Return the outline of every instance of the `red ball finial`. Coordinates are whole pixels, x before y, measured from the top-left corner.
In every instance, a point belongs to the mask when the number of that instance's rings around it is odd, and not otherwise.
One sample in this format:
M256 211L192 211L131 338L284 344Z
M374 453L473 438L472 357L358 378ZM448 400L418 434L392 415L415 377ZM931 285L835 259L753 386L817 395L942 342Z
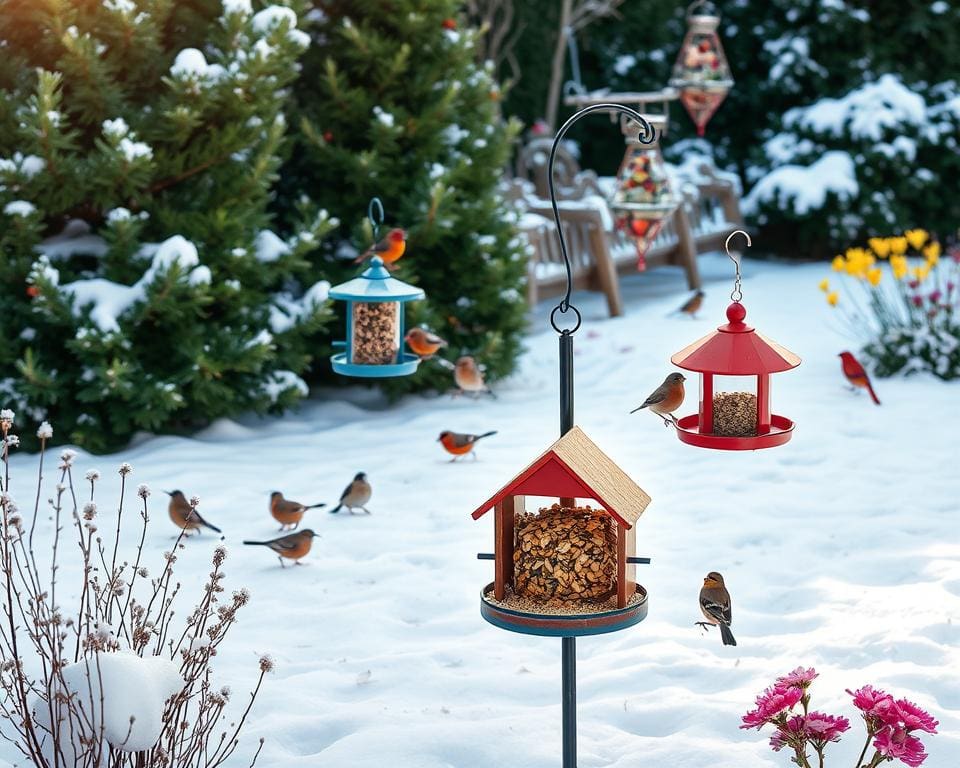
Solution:
M728 321L732 324L742 324L746 316L746 308L739 302L733 302L727 307L726 314Z

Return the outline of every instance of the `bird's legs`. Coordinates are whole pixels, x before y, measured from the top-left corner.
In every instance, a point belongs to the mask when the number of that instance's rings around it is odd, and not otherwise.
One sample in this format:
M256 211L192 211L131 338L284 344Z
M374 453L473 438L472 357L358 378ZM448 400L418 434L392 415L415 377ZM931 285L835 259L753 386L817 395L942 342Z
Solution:
M285 568L285 564L282 556L278 555L278 559L281 565L281 568Z
M371 512L365 507L361 507L363 506L359 507L364 511L365 514L370 515L371 515Z
M704 621L694 622L694 626L700 626L704 631L708 631L714 625L708 622Z

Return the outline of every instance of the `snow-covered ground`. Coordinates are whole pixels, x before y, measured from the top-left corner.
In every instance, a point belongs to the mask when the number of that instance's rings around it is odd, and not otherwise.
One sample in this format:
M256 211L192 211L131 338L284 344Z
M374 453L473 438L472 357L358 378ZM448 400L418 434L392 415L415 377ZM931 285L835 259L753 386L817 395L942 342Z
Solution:
M803 366L774 380L774 410L797 420L796 437L784 447L755 453L712 452L683 445L649 413L627 415L670 370L669 356L722 322L730 287L730 262L715 256L702 259L708 295L699 319L665 316L686 296L680 273L665 269L624 280L627 317L607 320L601 296L577 294L585 323L576 337L576 422L654 498L638 525L638 552L654 559L637 571L650 596L649 618L625 632L579 640L580 767L747 768L789 764L787 755L770 753L764 735L738 730L741 715L773 678L802 664L821 671L813 690L815 707L852 718L853 730L828 752L829 766L852 766L863 740L846 689L871 683L924 704L941 722L941 735L926 737L929 768L955 768L960 762L960 557L957 405L960 387L925 378L877 382L882 408L843 387L836 353L853 344L839 335L816 284L825 268L746 263L744 289L748 321L804 358ZM194 439L150 438L114 456L78 458L78 470L101 469L100 508L107 519L120 461L134 464L133 488L142 481L154 488L148 550L156 563L174 534L159 489L179 488L202 499L201 513L226 532L228 587L248 586L254 597L214 664L218 681L233 686L236 705L256 677L258 653L269 652L277 662L247 727L244 747L232 764L245 767L260 735L267 739L259 764L267 768L488 768L544 768L560 764L560 641L498 631L479 617L479 589L492 579L492 563L476 561L476 552L492 550L492 518L473 521L468 513L558 436L557 343L539 307L519 374L497 388L498 400L411 397L391 407L360 388L311 403L284 419L219 423ZM347 480L366 470L374 488L370 517L309 512L308 524L321 533L305 567L281 569L269 551L241 546L239 540L273 535L266 494L275 487L304 502L334 501ZM702 576L721 570L733 595L735 649L693 626ZM480 445L479 460L450 464L435 440L442 429L500 432ZM206 536L188 543L177 566L181 581L200 586L217 538ZM14 464L23 484L35 461L21 455ZM16 760L10 745L0 744L0 759Z

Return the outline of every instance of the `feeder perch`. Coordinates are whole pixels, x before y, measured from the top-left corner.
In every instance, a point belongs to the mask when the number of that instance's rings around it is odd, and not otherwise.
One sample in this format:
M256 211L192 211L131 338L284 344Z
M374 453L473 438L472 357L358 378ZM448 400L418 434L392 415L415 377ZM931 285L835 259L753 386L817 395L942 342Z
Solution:
M629 127L632 123L628 120L622 123L627 142L627 148L616 178L616 185L610 204L616 218L616 226L635 241L638 258L638 271L645 268L645 254L655 240L664 222L679 205L680 200L673 192L658 140L667 129L667 117L663 115L643 115L654 130L649 142L640 142L635 128L631 134Z
M637 557L635 524L651 499L579 429L575 426L473 513L474 520L494 509L494 581L483 589L480 613L488 622L503 629L531 635L573 637L614 632L641 622L647 615L647 593L635 580L635 563L647 561ZM525 511L525 500L530 497L557 499L559 503L535 513ZM600 508L577 507L577 500L593 500Z
M699 136L703 136L707 124L726 97L734 82L717 30L720 22L720 17L714 14L694 12L698 7L711 4L699 0L690 6L687 13L688 28L668 84L680 90L680 99L695 125Z
M388 377L410 375L417 370L421 358L401 349L405 334L404 303L425 298L424 290L392 277L379 256L373 256L364 272L356 278L332 288L329 297L347 302L346 321L346 341L338 343L346 350L331 357L332 370L343 375L357 377Z

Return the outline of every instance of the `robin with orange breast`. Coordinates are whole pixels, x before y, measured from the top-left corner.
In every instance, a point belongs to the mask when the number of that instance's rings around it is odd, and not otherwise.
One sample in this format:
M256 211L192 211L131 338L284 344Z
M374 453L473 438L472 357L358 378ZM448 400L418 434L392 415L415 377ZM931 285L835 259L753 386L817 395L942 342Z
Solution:
M298 502L285 499L281 491L273 491L270 496L270 513L281 525L281 531L297 529L305 513L309 509L324 507L326 503L320 503L309 505L305 505Z
M457 359L454 369L454 380L459 390L454 394L473 393L476 397L483 393L493 395L492 391L485 385L483 374L479 366L473 357L464 355Z
M267 547L277 554L283 568L285 559L294 560L296 565L300 565L300 559L304 557L310 552L313 540L317 535L312 529L305 529L272 540L260 541L245 540L242 544L253 546L263 546Z
M705 295L703 291L699 290L680 307L670 314L673 315L682 313L696 319L696 314L702 306Z
M837 355L841 358L842 364L842 371L847 380L853 387L866 389L875 404L880 406L880 402L872 386L872 384L864 368L851 352L846 351Z
M220 529L204 520L197 511L180 490L169 492L163 491L171 498L168 507L169 515L174 524L185 531L187 536L192 531L199 531L203 528L207 528L217 533L223 533Z
M730 629L732 621L732 608L730 596L721 574L711 571L704 579L699 598L700 609L706 620L705 622L696 622L696 626L701 626L707 629L711 626L719 626L723 645L736 646L736 641Z
M359 263L374 255L379 256L390 269L404 254L406 246L406 232L401 228L395 228L388 231L387 235L357 258L355 263Z
M447 342L437 335L422 328L416 327L409 330L405 335L404 339L410 349L423 360L429 359L441 349L447 346Z
M443 431L438 438L445 450L453 456L451 462L455 461L462 456L472 452L476 460L477 456L474 450L475 443L481 439L497 434L495 430L479 435L466 434L449 431Z
M683 384L686 379L682 374L674 372L668 375L664 381L641 405L630 412L632 414L642 409L647 408L655 414L662 418L666 426L670 426L677 422L673 412L677 410L684 401L685 393Z

